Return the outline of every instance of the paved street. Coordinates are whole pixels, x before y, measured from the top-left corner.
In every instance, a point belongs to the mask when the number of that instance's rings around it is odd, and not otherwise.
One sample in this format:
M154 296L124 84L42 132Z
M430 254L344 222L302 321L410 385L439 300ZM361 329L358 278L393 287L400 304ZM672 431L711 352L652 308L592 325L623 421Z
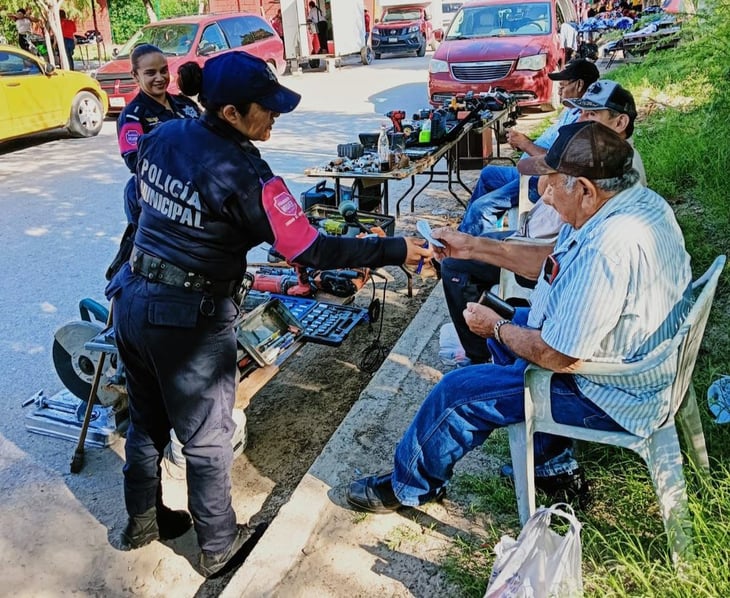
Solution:
M56 133L0 145L0 203L2 207L0 275L4 287L0 298L0 354L3 375L0 380L0 522L3 531L0 548L5 561L0 578L2 594L19 596L106 595L109 587L134 590L140 584L133 569L135 553L121 553L109 546L108 533L123 524L120 447L88 451L84 472L73 477L68 471L74 443L26 432L22 402L43 388L50 396L62 388L50 359L54 333L63 323L78 319L78 300L87 296L103 302L104 272L115 251L125 224L121 192L128 175L117 149L114 121L108 120L98 138L77 140ZM377 131L388 109L404 109L409 113L426 106L427 57L383 59L366 68L355 63L331 73L313 72L284 77L281 81L304 95L298 110L277 120L272 140L259 146L275 173L283 176L296 196L317 181L301 175L305 167L323 164L335 155L336 144L357 140L357 132ZM194 595L191 579L179 579L180 587L158 588L161 595Z

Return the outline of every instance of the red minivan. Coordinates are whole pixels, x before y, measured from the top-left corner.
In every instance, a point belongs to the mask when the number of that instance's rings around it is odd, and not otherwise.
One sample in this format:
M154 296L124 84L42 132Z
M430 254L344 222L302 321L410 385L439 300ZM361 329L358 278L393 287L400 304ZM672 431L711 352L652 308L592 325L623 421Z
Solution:
M130 53L138 44L149 43L159 47L168 58L171 75L170 94L180 93L176 81L177 68L185 62L194 61L202 66L208 58L233 50L244 50L265 60L276 74L282 74L286 67L283 51L283 42L267 21L255 14L243 13L198 15L162 20L143 27L115 54L115 58L101 67L94 75L109 98L109 114L119 113L138 93L138 87L131 74Z
M546 75L563 67L564 55L559 33L561 24L574 18L571 2L551 0L473 0L466 3L455 16L444 39L430 61L428 87L430 102L440 107L454 95L469 92L486 92L493 88L502 88L516 95L521 106L535 106L550 109L559 107L558 87Z

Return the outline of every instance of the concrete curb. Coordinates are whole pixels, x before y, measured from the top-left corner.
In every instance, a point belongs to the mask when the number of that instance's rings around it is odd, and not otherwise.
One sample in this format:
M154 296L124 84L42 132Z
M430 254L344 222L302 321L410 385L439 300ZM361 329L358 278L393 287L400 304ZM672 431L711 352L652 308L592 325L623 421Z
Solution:
M383 471L391 468L393 449L404 428L410 420L408 416L421 402L426 391L440 374L428 370L411 381L420 357L438 334L441 326L448 316L440 282L433 290L371 381L295 490L287 504L282 507L262 538L222 592L219 598L230 598L246 596L261 598L275 595L289 572L298 567L305 554L304 550L314 533L331 517L343 510L337 503L337 487L346 484L359 473L358 467L369 466Z

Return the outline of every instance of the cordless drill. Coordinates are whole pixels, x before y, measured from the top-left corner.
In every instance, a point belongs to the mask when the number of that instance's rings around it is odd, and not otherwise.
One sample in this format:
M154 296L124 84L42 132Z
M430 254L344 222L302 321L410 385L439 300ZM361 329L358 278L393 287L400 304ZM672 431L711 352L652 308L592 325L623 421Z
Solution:
M384 115L391 119L393 126L394 132L403 132L402 125L402 120L406 118L406 113L402 110L391 110Z

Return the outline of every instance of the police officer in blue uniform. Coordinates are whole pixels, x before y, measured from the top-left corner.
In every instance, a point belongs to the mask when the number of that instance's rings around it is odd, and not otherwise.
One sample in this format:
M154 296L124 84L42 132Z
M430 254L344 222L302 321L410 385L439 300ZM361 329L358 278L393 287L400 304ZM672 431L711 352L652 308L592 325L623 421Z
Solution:
M239 311L234 297L246 269L246 251L266 241L289 261L307 267L328 268L406 264L412 266L432 255L417 238L341 238L322 235L312 226L281 178L275 176L251 141L267 141L277 116L295 109L301 97L280 84L265 62L244 52L233 52L210 59L184 82L186 90L195 87L205 111L200 119L173 120L155 128L139 141L137 179L141 210L132 256L107 287L107 297L114 300L114 324L119 352L126 367L131 422L127 433L124 489L129 521L122 538L132 549L182 529L164 529L159 514L165 511L160 492L160 461L172 427L183 446L187 467L188 503L201 549L200 570L207 577L223 572L251 535L247 527L238 525L231 503L232 417L237 379L234 321Z
M196 118L201 114L197 103L183 95L173 96L167 92L170 82L170 73L166 57L158 47L150 44L142 44L134 49L130 56L132 74L140 89L139 93L125 108L119 116L117 122L118 142L121 154L130 172L135 173L137 161L137 152L139 139L142 134L147 133L160 123L177 118ZM129 222L136 223L139 213L134 176L132 176L125 187L124 197L125 201L125 212Z

